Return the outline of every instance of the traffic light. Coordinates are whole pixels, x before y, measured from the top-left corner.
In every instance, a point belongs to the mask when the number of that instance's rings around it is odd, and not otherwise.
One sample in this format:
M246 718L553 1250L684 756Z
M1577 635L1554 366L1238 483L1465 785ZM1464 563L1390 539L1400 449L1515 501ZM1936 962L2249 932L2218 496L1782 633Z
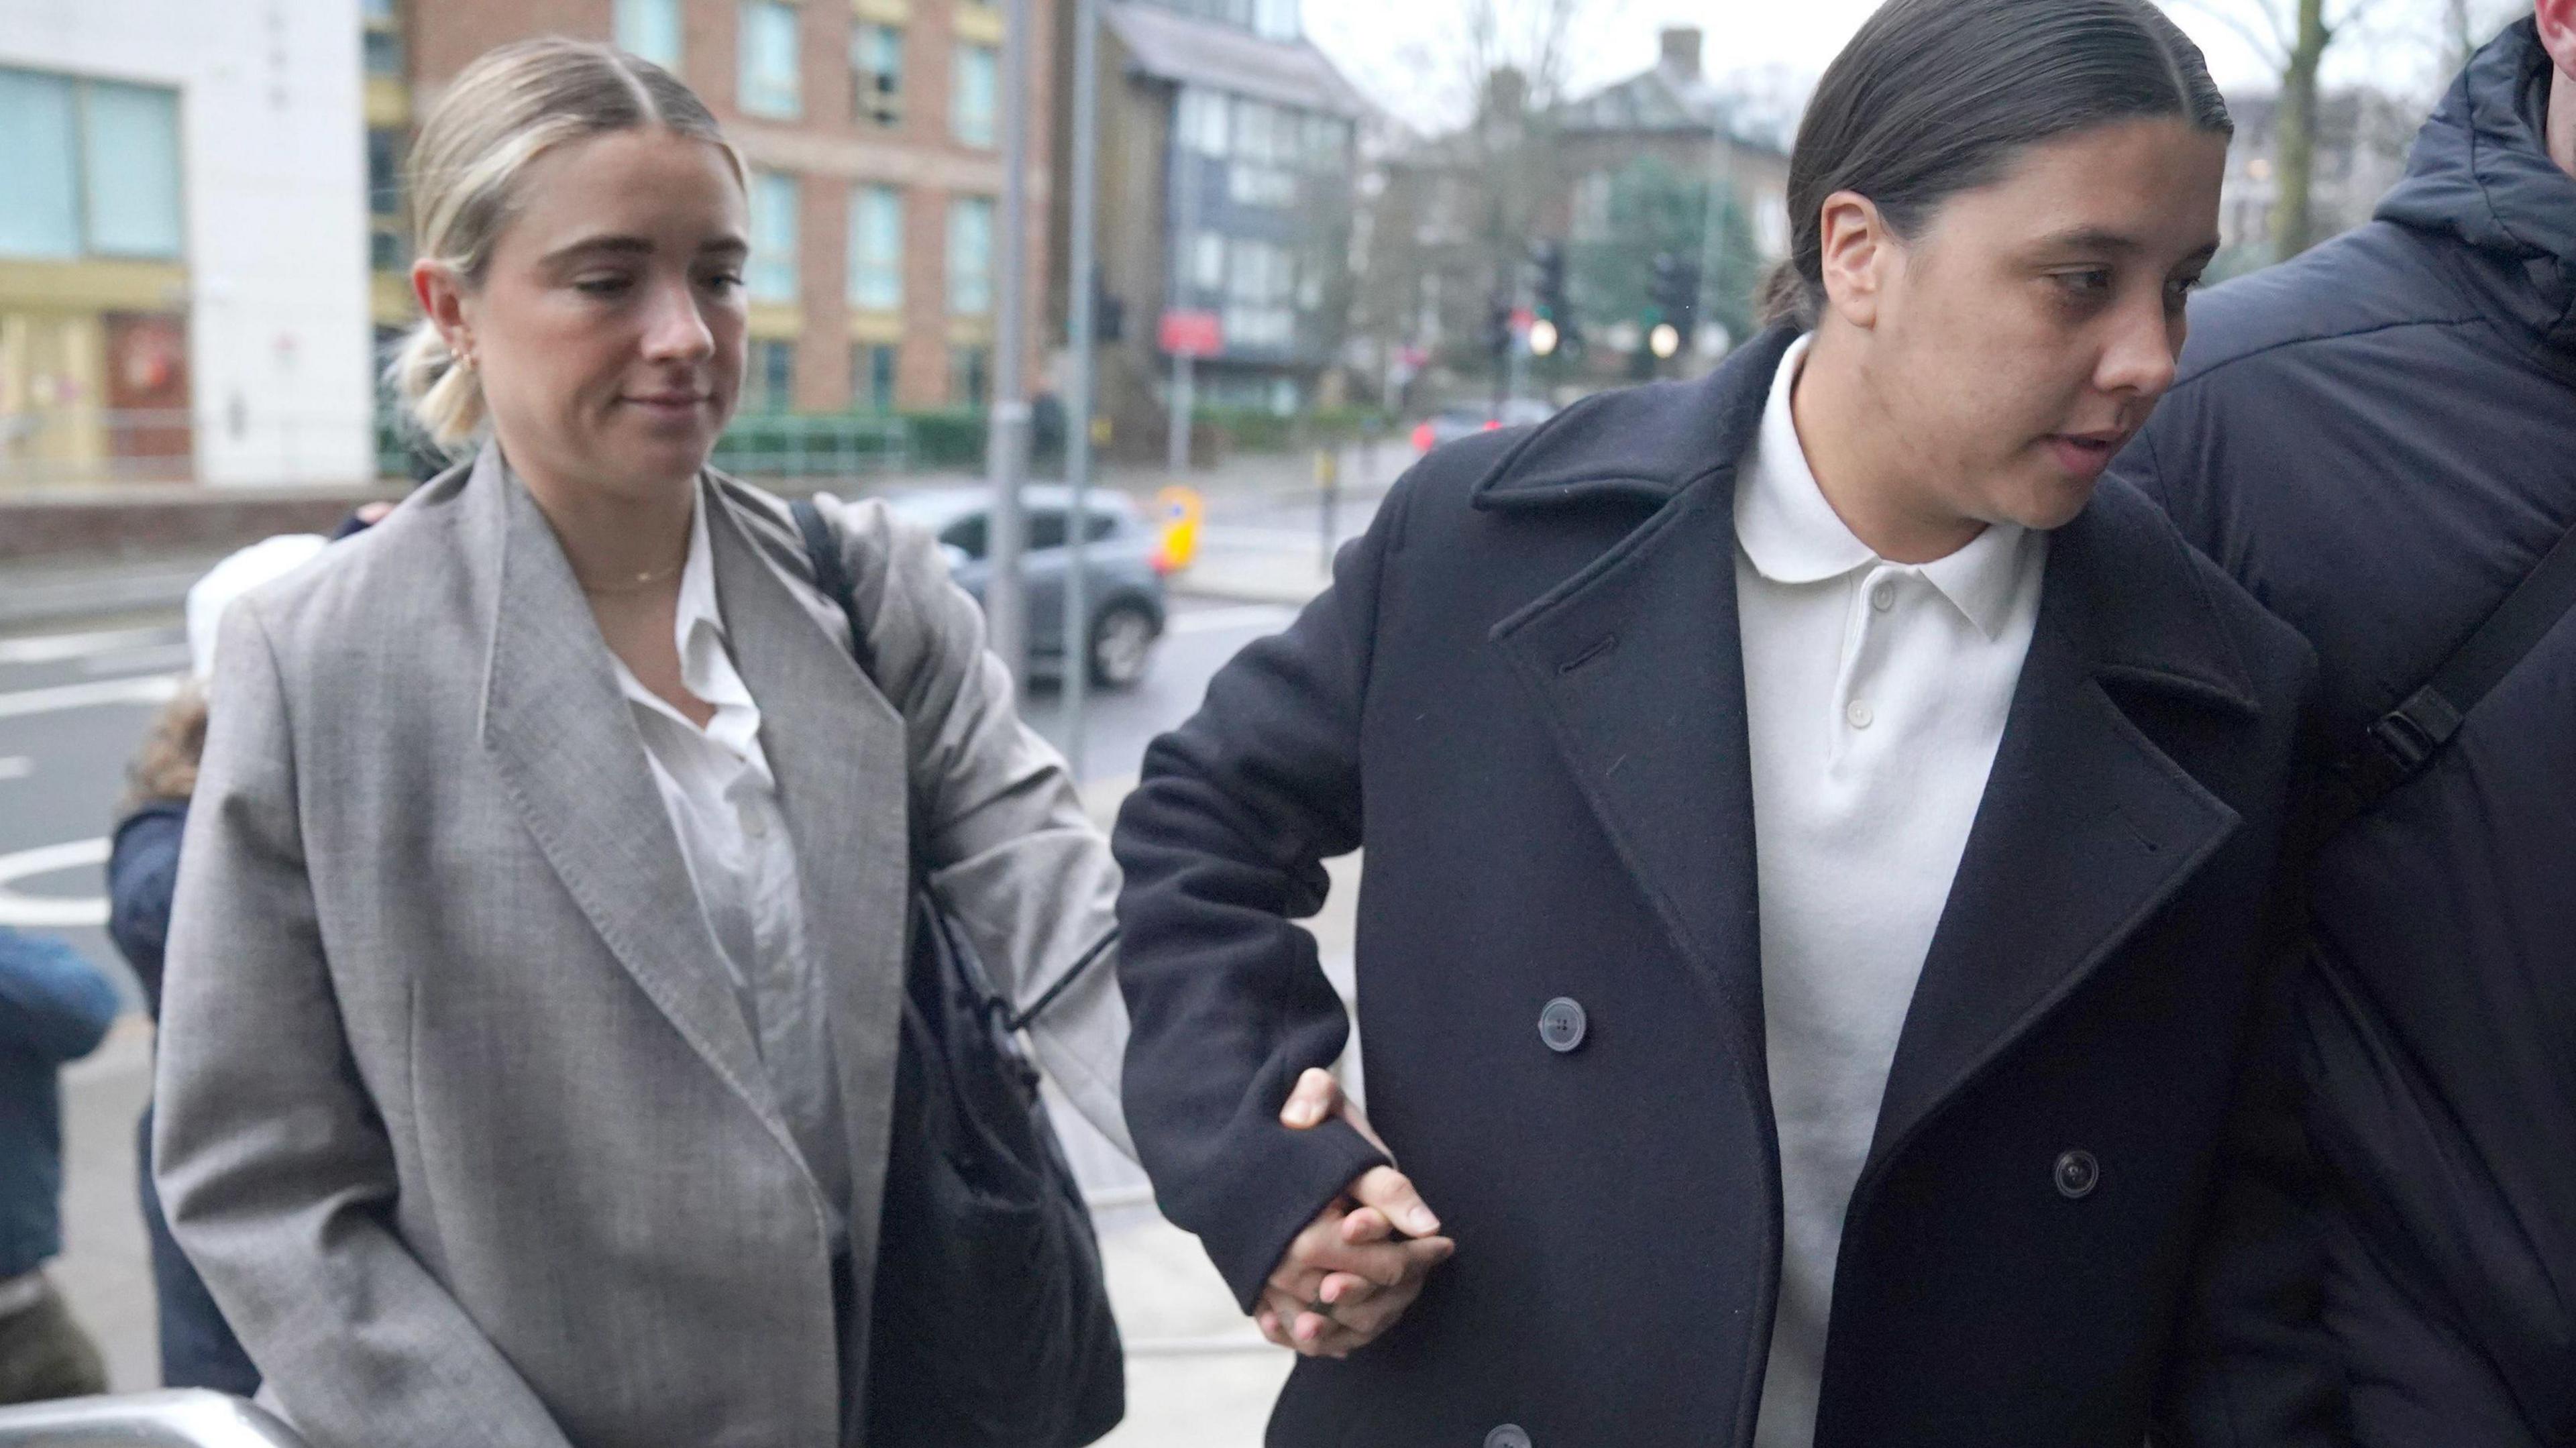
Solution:
M1688 348L1694 335L1700 296L1701 272L1697 261L1666 253L1659 253L1653 258L1648 293L1653 325L1650 331L1650 345L1659 357L1668 357ZM1659 335L1667 325L1672 330L1668 338Z
M1513 322L1514 308L1508 297L1498 295L1490 302L1488 323L1484 338L1487 351L1499 366L1508 359L1514 344Z
M1530 255L1536 324L1532 331L1533 354L1545 356L1559 351L1580 351L1583 338L1566 290L1566 255L1561 243L1543 240L1531 244Z

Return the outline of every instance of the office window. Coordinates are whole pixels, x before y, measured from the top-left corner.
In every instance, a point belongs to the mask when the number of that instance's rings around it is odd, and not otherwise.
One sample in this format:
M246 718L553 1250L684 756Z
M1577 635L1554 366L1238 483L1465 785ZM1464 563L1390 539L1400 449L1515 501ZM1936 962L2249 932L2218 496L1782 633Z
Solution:
M366 135L370 233L370 266L379 271L400 269L407 261L401 217L401 168L403 133L391 128L370 128Z
M779 0L745 0L741 8L739 106L746 114L792 120L801 115L799 56L799 6Z
M1229 153L1231 99L1223 93L1190 86L1181 92L1176 119L1176 129L1182 148L1207 156L1222 157Z
M798 228L799 186L795 177L773 172L754 173L750 199L752 253L747 279L750 299L762 302L794 302L798 296Z
M682 0L615 0L614 33L616 44L630 53L676 73L681 69L683 44Z
M0 255L70 259L82 253L77 135L74 84L66 78L0 68L0 134L11 138L0 150Z
M362 64L366 74L402 80L406 72L398 7L394 0L365 0L362 9Z
M897 406L898 348L884 344L862 344L853 347L851 368L853 405L864 410L881 413L893 412Z
M904 72L904 32L898 27L863 22L853 28L850 50L853 79L852 114L855 122L893 128L901 122Z
M900 308L902 300L902 244L903 222L901 194L889 185L862 185L851 193L849 226L848 299L853 308L889 312Z
M0 255L58 259L86 256L176 260L182 255L184 233L177 93L169 89L100 82L0 68L0 158Z
M750 378L746 403L750 410L769 413L789 411L793 403L796 342L791 340L764 339L752 342L750 348Z
M994 201L987 197L966 197L951 201L948 232L948 288L950 313L957 316L983 316L991 314L993 302Z
M1190 247L1189 276L1194 287L1203 292L1218 292L1224 289L1226 281L1226 240L1222 234L1203 230L1193 236Z
M951 348L951 406L981 411L990 404L990 349L980 346Z
M1229 346L1284 347L1294 342L1295 315L1291 305L1296 289L1294 256L1285 248L1273 243L1237 238L1230 248L1228 302L1225 311L1225 335Z
M952 96L952 132L961 143L986 149L996 145L998 138L998 52L990 46L965 44L955 50Z
M1235 205L1282 210L1294 208L1299 198L1296 173L1275 167L1238 162L1228 168L1228 197Z

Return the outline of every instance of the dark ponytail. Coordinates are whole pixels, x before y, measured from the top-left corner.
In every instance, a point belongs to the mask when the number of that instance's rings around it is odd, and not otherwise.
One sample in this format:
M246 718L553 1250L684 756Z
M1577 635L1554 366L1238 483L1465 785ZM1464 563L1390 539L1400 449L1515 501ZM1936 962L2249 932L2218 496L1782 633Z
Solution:
M1792 227L1790 254L1765 284L1763 319L1813 327L1824 305L1819 214L1826 198L1844 190L1867 197L1901 238L1915 234L1945 199L1999 179L2017 152L2031 145L2124 119L2181 118L2202 131L2232 135L2232 122L2198 48L2149 0L1890 0L1870 18L1827 70L1801 122L1786 188Z

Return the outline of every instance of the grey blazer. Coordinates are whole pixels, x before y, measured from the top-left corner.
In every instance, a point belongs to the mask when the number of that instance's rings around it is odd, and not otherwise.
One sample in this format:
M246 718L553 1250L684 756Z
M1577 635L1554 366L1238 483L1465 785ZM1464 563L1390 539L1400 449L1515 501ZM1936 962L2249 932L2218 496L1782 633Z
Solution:
M156 1173L173 1228L291 1419L319 1448L586 1445L822 1445L844 1440L843 1381L863 1382L864 1341L837 1344L823 1204L773 1100L703 920L608 654L548 522L489 448L478 462L426 486L383 524L232 608L222 628L210 730L171 927L157 1089ZM764 494L713 476L704 483L720 602L800 855L808 929L822 956L856 1184L849 1214L860 1302L867 1298L887 1140L906 901L907 775L940 893L1026 1000L1111 926L1118 876L1057 755L1018 721L1007 673L985 650L981 613L949 580L933 539L871 503L836 508L885 692L856 670L840 613L817 594L787 509ZM1126 1017L1103 968L1070 994L1038 1051L1085 1114L1114 1129Z

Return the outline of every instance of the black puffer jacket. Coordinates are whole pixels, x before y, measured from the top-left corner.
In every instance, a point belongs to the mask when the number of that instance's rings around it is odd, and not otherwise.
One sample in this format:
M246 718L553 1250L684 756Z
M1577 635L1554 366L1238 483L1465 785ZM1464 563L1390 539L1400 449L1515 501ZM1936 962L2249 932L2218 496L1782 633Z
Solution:
M2552 68L2526 19L2477 54L2417 141L2408 175L2368 226L2284 265L2216 290L2196 306L2181 382L2122 466L2195 540L2319 650L2331 749L2356 749L2366 726L2424 682L2576 520L2576 182L2552 163L2541 138ZM2327 1310L2351 1373L2358 1433L2366 1445L2576 1445L2576 618L2564 622L2484 701L2433 767L2325 845L2311 887L2325 985L2306 1015L2315 1140L2341 1186Z

